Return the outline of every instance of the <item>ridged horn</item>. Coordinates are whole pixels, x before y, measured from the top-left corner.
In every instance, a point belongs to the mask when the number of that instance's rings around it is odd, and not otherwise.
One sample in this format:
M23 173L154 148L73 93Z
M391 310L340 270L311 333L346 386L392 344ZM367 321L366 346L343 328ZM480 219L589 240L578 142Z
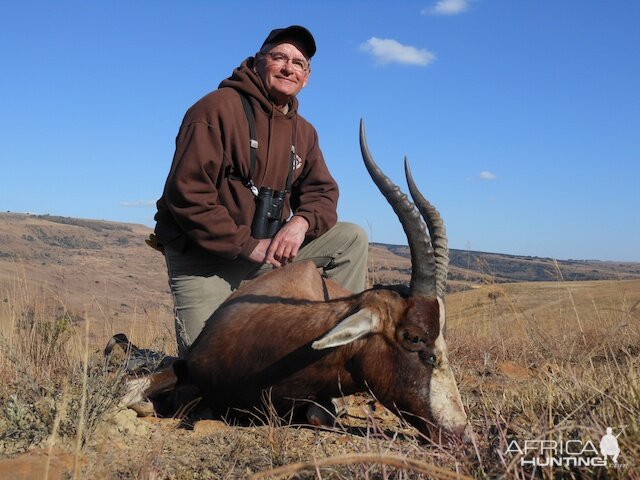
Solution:
M436 295L443 299L445 295L449 261L448 248L448 242L444 222L438 211L421 193L418 189L413 179L408 160L405 156L405 172L410 194L417 208L420 212L427 226L430 236L435 258L435 273Z
M365 165L371 177L396 214L406 234L410 250L412 271L410 286L411 294L417 294L431 296L437 295L435 278L436 266L436 259L421 215L416 207L400 189L381 170L372 158L367 145L364 124L362 119L360 125L360 146Z

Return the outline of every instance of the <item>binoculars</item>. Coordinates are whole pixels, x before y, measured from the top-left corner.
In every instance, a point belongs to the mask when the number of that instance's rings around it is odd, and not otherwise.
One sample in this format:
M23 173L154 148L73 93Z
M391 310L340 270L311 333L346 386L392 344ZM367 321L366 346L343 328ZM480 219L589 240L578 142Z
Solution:
M255 199L256 203L256 208L251 227L251 234L254 238L259 239L272 238L282 226L281 216L286 192L282 191L274 190L268 187L261 187Z

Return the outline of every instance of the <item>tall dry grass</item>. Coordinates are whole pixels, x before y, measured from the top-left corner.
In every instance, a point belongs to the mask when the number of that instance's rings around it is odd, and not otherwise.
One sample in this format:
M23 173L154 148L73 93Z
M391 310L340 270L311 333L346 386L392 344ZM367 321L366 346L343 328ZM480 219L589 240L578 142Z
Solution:
M130 439L125 463L98 461L88 465L76 464L76 479L87 475L99 478L228 478L381 479L475 478L634 478L640 466L640 282L559 282L553 283L490 285L449 296L447 336L451 359L476 437L475 445L442 445L422 437L400 420L391 420L365 396L351 398L350 416L343 417L333 430L315 430L290 426L288 418L276 418L266 404L262 423L249 427L228 427L200 438L184 427L165 430L150 438ZM119 395L120 378L103 363L99 349L115 331L109 330L112 317L107 306L80 313L67 311L63 299L21 277L0 293L0 455L11 456L35 446L66 445L70 450L100 457L90 439ZM617 434L621 452L618 467L570 467L536 468L521 464L521 456L506 451L513 440L522 446L526 440L598 442L608 426ZM142 315L130 321L127 334L138 345L169 351L173 348L173 336L155 318Z
M81 313L70 311L63 297L50 289L33 281L22 271L17 273L12 281L0 285L0 457L27 451L33 447L52 448L56 443L69 446L76 451L80 450L92 436L108 411L114 408L122 394L124 370L107 362L101 353L106 341L114 332L108 330L109 319L100 317L105 310L104 305L89 306ZM164 347L173 343L163 329L154 329L140 321L137 341ZM91 306L100 315L94 318L88 313ZM79 474L76 466L76 479Z
M640 468L640 282L592 282L576 283L560 281L555 283L494 285L456 295L449 304L449 325L448 342L455 362L462 393L483 450L477 466L479 474L491 476L504 472L510 478L617 478L632 478ZM521 456L505 453L513 440L522 446L526 440L543 440L561 442L569 440L592 441L596 448L607 427L612 427L618 436L621 453L618 467L542 468L535 469L521 466Z

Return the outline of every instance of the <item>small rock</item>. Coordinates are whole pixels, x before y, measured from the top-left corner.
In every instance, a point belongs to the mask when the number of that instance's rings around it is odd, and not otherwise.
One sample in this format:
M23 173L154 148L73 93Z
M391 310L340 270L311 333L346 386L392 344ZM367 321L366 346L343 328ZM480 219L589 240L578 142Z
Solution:
M118 432L128 435L146 435L148 432L148 426L142 421L138 419L136 411L127 408L125 409L116 409L107 419L117 428Z
M139 417L149 417L155 414L154 404L150 401L145 400L140 402L139 402L129 406L130 409L136 412Z
M231 429L227 424L221 421L213 420L201 420L196 422L193 428L194 434L202 436L211 434L223 431L227 431Z
M360 405L357 405L355 406L348 406L345 408L346 416L359 419L364 419L368 418L368 410L364 410L369 408L365 404L364 406Z
M370 408L373 410L375 417L383 421L394 421L397 417L390 411L379 402L376 400Z
M142 418L145 423L153 425L158 427L162 430L175 430L180 426L181 420L177 418L162 418L150 416Z

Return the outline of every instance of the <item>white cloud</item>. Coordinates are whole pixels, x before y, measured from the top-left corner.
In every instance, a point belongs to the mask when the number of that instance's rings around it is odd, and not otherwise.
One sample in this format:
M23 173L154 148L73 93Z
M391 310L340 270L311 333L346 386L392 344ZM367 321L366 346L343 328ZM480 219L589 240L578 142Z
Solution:
M145 208L154 207L156 203L155 201L151 200L138 200L136 201L124 201L120 202L120 206L124 207L135 208Z
M426 66L436 58L434 54L425 49L419 49L412 46L404 45L393 39L381 39L373 37L360 45L359 50L372 54L379 64L383 64L396 63L410 65Z
M464 12L469 9L469 4L468 0L438 0L434 5L424 8L421 12L421 14L426 15L456 15Z
M477 178L481 180L493 180L497 179L497 176L491 172L489 171L483 171L478 174Z

